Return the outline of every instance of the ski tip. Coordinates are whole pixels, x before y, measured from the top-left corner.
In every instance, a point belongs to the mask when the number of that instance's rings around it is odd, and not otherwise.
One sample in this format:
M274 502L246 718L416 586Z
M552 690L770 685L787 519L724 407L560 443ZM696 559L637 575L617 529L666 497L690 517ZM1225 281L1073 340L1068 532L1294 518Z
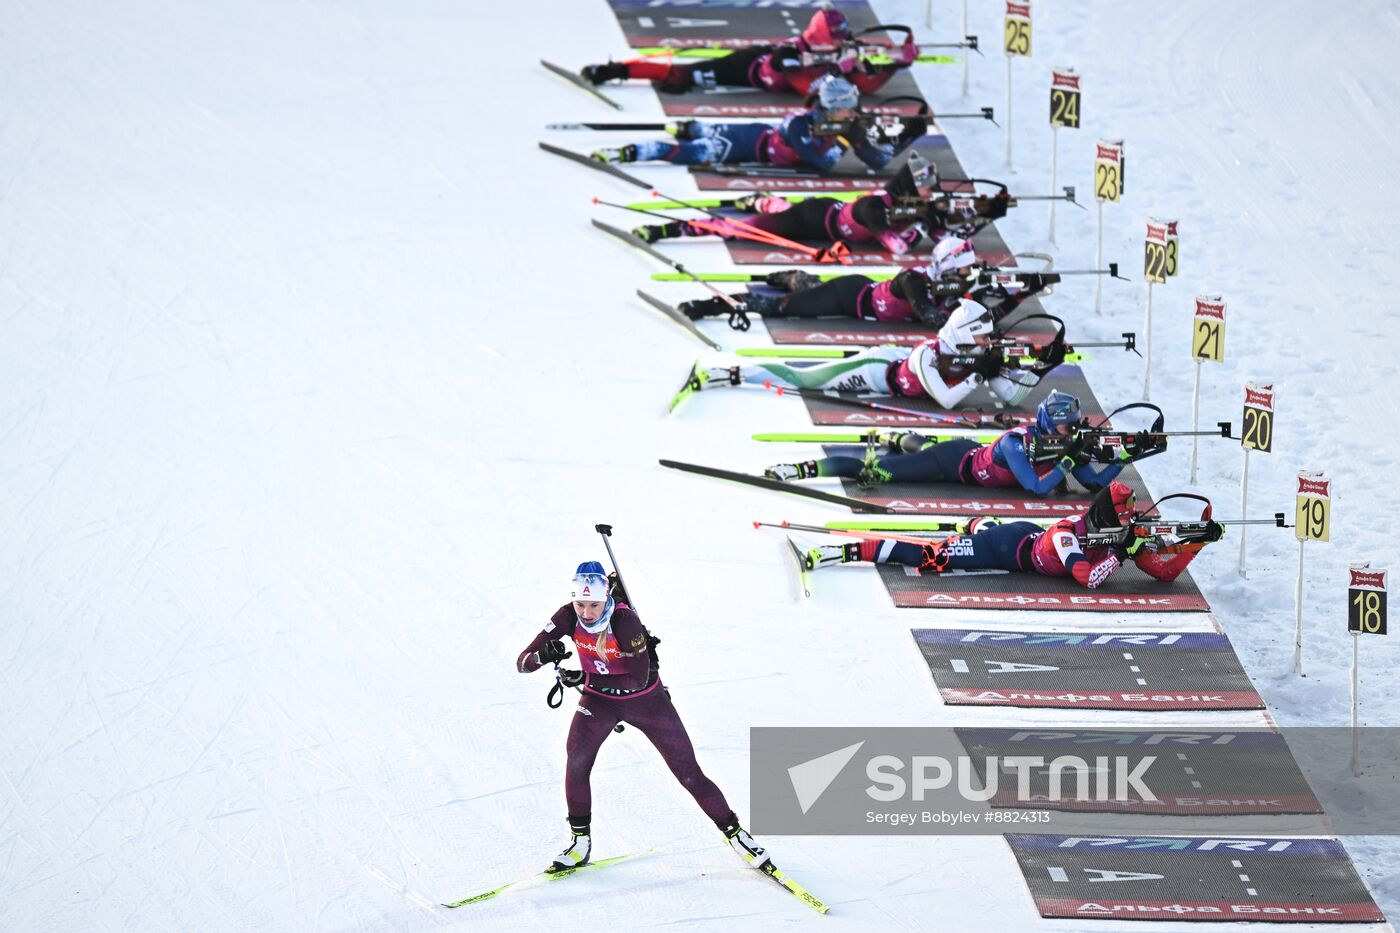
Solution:
M763 523L756 520L752 522L754 529L759 529Z

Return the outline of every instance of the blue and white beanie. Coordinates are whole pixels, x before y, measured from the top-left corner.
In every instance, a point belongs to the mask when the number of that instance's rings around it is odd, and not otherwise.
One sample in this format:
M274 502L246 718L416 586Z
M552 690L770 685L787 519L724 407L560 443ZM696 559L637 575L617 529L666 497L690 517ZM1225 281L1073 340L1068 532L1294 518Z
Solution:
M600 562L587 560L579 565L572 579L570 601L576 602L606 601L609 597L609 590L606 573Z

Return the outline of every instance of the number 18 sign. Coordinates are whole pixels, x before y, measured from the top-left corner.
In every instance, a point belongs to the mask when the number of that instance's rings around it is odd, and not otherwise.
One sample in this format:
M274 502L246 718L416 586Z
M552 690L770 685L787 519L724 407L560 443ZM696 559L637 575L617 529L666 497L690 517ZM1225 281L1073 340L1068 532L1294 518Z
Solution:
M1383 570L1373 570L1367 565L1350 567L1350 583L1348 593L1348 632L1360 634L1387 634L1387 572Z

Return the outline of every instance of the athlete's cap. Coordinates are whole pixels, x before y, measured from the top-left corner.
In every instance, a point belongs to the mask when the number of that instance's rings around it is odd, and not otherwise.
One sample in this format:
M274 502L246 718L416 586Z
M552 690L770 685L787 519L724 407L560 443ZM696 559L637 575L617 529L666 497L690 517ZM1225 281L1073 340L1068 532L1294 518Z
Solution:
M590 602L595 601L605 601L608 597L608 586L606 574L602 565L596 561L586 561L579 565L572 579L570 601Z

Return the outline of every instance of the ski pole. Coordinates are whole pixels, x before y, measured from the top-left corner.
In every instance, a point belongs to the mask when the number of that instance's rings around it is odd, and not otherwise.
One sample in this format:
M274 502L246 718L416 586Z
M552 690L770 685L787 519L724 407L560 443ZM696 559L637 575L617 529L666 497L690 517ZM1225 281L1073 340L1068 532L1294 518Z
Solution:
M825 261L825 257L830 256L844 263L849 263L849 259L837 247L845 244L833 244L832 248L822 249L813 248L741 221L720 214L708 208L667 196L654 189L653 196L705 214L722 223L726 227L744 231L749 234L746 238L743 233L736 233L737 236L781 246L800 251L821 261Z
M729 295L693 273L678 261L672 259L635 235L602 222L594 218L592 222L594 226L613 235L690 278L707 289L724 302L731 308L729 324L732 329L747 331L751 325L743 308Z
M863 540L889 540L923 546L933 543L934 539L883 533L873 533L793 523L785 521L774 523L753 521L754 529L765 527L851 537ZM955 523L949 523L954 526L945 530L949 533L959 533Z

